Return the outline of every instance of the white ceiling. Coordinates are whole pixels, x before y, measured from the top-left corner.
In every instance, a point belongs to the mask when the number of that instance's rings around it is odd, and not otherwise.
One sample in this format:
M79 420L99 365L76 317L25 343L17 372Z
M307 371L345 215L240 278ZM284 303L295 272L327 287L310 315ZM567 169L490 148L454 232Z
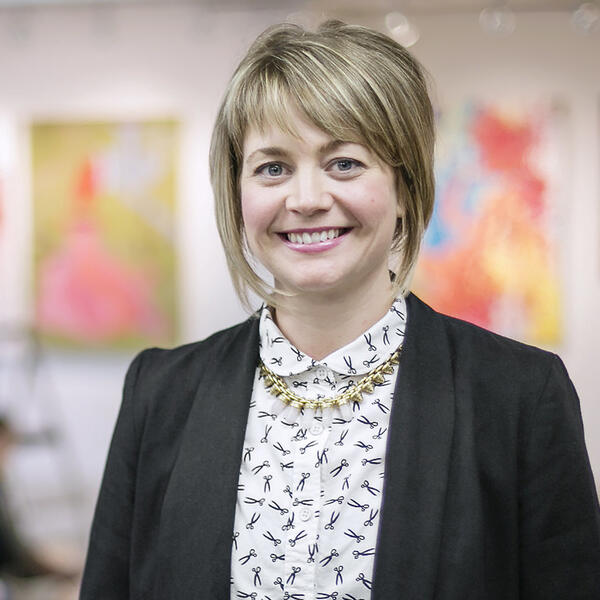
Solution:
M370 0L367 5L371 8L389 10L393 9L408 13L435 13L440 14L445 13L478 12L487 7L498 7L507 6L516 12L572 11L582 4L582 0L509 0L505 1L499 0ZM365 10L365 0L319 0L313 3L329 8L338 7L353 8Z
M515 12L573 11L582 4L582 0L501 0L368 0L315 0L311 1L287 0L0 0L0 7L13 8L31 6L57 6L105 4L137 5L160 4L192 4L205 5L215 9L221 6L225 8L238 7L267 9L272 8L280 10L287 7L297 10L307 7L330 11L358 12L388 10L400 10L409 14L425 13L434 14L469 12L478 12L486 7L507 5ZM595 0L596 4L600 5L600 0Z

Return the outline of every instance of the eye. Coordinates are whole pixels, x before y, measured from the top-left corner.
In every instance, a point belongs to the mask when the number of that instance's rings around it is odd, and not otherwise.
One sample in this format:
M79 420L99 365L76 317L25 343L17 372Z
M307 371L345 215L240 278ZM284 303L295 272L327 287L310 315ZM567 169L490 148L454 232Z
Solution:
M347 171L351 170L352 167L356 165L356 162L350 159L339 159L335 163L339 171Z
M354 159L348 158L340 158L332 161L329 166L329 170L339 174L353 173L359 168L363 166L360 162Z
M272 162L260 166L256 171L257 174L265 175L265 176L274 178L279 177L284 174L284 167L279 163Z

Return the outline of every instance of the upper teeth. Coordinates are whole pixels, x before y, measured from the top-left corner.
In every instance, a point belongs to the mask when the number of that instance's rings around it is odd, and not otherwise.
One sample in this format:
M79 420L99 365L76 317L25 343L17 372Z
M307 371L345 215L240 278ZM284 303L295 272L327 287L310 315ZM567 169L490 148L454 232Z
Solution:
M340 229L330 229L317 232L307 233L309 232L297 233L291 232L287 234L288 240L293 243L308 244L324 241L336 238L340 235Z

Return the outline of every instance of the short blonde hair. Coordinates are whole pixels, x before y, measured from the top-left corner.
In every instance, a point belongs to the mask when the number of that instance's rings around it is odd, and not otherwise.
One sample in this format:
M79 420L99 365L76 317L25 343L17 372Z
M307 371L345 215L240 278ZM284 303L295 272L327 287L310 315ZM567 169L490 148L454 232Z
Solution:
M293 107L297 108L317 127L335 139L360 143L368 147L395 171L402 216L398 219L392 250L395 259L393 285L395 294L406 293L411 273L417 259L423 234L432 213L434 200L433 154L434 144L434 118L423 68L406 49L385 35L369 28L346 24L339 21L326 21L314 33L292 24L282 24L269 28L257 38L237 68L227 88L213 130L210 152L210 174L214 193L217 224L234 286L243 304L250 309L248 294L249 288L269 304L278 305L274 290L253 269L245 235L240 201L239 180L242 167L244 140L249 127L263 128L273 125L291 133L288 118Z

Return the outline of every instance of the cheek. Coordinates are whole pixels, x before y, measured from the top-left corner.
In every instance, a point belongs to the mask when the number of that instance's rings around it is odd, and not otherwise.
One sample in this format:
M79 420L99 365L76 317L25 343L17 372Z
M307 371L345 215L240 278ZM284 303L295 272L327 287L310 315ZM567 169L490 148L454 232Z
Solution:
M361 195L362 199L367 198L367 202L362 201L357 203L357 210L360 211L363 221L367 222L374 226L389 228L388 225L394 230L398 214L398 205L395 190L385 186L374 184L364 190Z
M249 248L253 254L260 254L260 248L265 245L269 233L275 216L273 207L263 190L247 189L242 189L240 198L242 217L245 233Z
M253 237L261 221L261 206L256 195L251 192L253 191L243 190L242 191L240 198L243 222L245 230L249 238Z

